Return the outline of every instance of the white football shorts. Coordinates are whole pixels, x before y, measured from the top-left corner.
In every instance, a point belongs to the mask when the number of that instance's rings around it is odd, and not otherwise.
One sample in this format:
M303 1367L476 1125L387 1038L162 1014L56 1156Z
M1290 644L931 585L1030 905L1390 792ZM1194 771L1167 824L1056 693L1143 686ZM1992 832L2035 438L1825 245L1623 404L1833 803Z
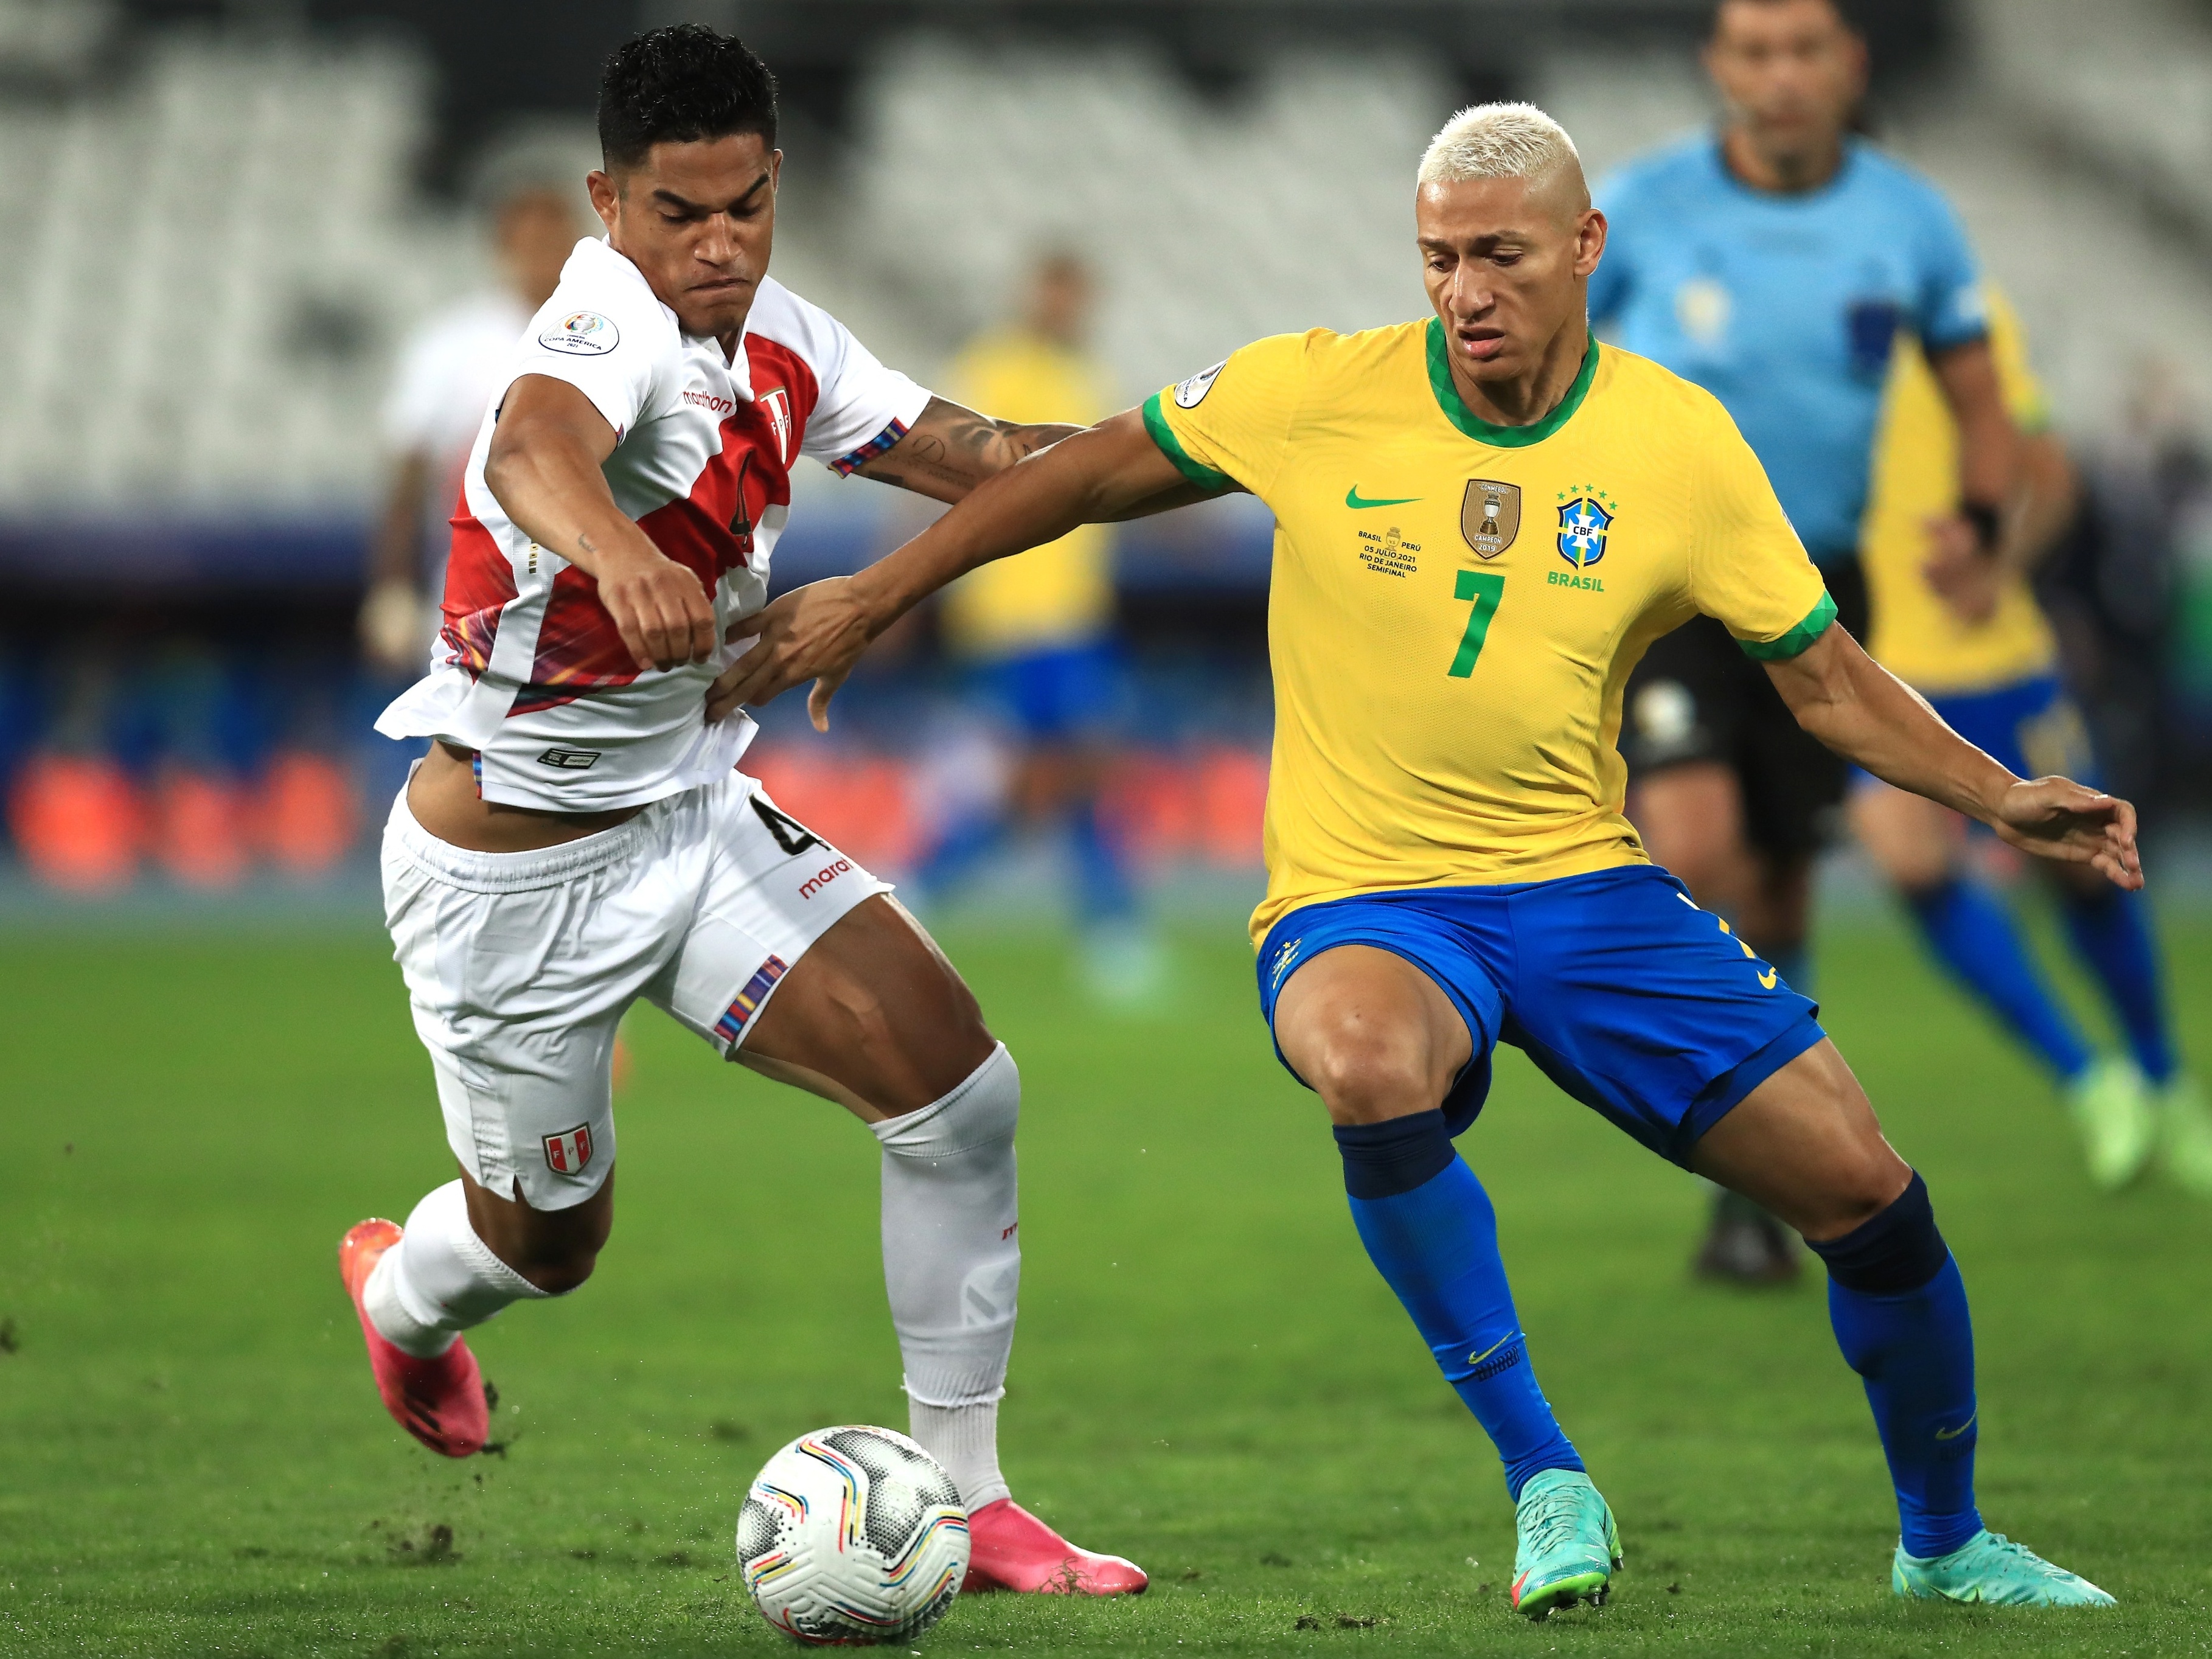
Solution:
M776 809L755 780L737 774L651 804L619 826L538 852L490 854L460 849L432 836L412 817L403 788L386 823L381 855L386 920L410 997L416 1030L431 1054L450 1146L472 1179L501 1197L520 1191L533 1209L570 1208L596 1192L616 1157L611 1073L617 1024L633 1001L642 996L732 1059L782 976L834 923L887 884Z

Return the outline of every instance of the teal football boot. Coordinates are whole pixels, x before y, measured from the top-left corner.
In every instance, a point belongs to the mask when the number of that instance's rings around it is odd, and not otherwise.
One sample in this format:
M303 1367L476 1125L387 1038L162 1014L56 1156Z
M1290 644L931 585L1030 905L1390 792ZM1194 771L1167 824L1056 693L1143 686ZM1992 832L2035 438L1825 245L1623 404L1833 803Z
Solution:
M2145 1079L2131 1061L2114 1057L2100 1058L2067 1087L2068 1109L2083 1138L2092 1182L2102 1190L2117 1193L2139 1176L2157 1147L2159 1122Z
M2179 1186L2198 1198L2212 1200L2212 1109L2209 1109L2202 1090L2191 1077L2179 1073L2157 1094L2160 1159L2166 1174Z
M1540 1472L1525 1482L1516 1508L1517 1550L1510 1598L1513 1609L1536 1621L1580 1600L1602 1606L1609 1592L1610 1577L1623 1563L1618 1530L1609 1508L1585 1473L1555 1469Z
M1893 1562L1893 1590L1899 1596L1993 1605L2055 1607L2112 1607L2115 1598L2084 1578L2046 1561L2018 1543L1985 1528L1960 1548L1941 1557L1924 1560L1908 1555L1900 1542Z

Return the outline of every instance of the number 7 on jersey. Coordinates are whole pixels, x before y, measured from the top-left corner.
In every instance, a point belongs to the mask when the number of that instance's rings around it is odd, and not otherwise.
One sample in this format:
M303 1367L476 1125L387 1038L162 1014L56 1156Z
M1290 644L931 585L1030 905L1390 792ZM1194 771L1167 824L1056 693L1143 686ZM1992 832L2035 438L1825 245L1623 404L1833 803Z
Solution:
M1470 678L1480 653L1492 621L1501 600L1504 580L1502 573L1462 569L1455 574L1455 597L1458 601L1474 601L1466 626L1448 674L1454 678Z

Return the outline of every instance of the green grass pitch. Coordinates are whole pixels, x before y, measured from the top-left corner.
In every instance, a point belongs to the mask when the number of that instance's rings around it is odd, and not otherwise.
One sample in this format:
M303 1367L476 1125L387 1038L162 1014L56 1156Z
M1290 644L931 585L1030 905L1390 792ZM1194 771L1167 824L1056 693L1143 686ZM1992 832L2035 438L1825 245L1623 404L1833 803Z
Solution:
M1462 1144L1494 1195L1540 1376L1620 1516L1629 1561L1612 1605L1529 1627L1507 1611L1513 1531L1493 1457L1356 1244L1319 1109L1275 1068L1254 1011L1249 957L1232 923L1185 934L1173 1012L1117 1020L1085 1013L1050 939L956 932L947 941L1024 1067L1025 1283L1004 1445L1017 1494L1080 1540L1139 1559L1155 1586L1141 1601L963 1600L925 1644L929 1653L2185 1653L2211 1648L2212 1212L2156 1184L2114 1201L2087 1191L2051 1092L1882 924L1863 921L1828 942L1829 1020L1906 1154L1925 1171L1974 1297L1982 1362L1982 1498L1990 1522L2115 1591L2118 1613L2046 1616L1893 1603L1886 1581L1894 1513L1858 1385L1833 1353L1817 1276L1791 1292L1743 1296L1691 1285L1683 1265L1702 1205L1695 1188L1507 1057L1486 1116ZM731 1530L745 1481L787 1437L831 1421L905 1422L876 1253L874 1146L841 1113L721 1065L649 1011L633 1023L636 1071L621 1104L621 1206L599 1278L572 1299L516 1309L477 1335L508 1449L455 1465L416 1449L377 1407L333 1261L339 1233L366 1213L398 1215L450 1169L395 969L372 932L15 935L0 949L0 1650L10 1655L763 1653L782 1650L731 1576ZM2185 1026L2212 1012L2212 926L2173 929Z

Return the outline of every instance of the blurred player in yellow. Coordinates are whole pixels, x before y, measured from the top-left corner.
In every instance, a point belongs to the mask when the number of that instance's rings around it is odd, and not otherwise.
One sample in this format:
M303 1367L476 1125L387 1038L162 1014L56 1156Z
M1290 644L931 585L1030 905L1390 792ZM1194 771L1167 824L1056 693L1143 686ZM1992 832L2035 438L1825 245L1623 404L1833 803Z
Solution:
M2000 294L1988 295L1989 339L2006 401L2021 434L2026 489L1999 544L1984 545L1959 511L1958 427L1918 345L1901 336L1891 366L1862 543L1875 619L1872 654L1926 697L1954 730L2017 772L2090 774L2085 725L2056 678L2056 639L2030 588L2029 574L2065 529L2077 498L2074 474L2032 368L2017 317ZM2212 1198L2212 1125L2195 1083L2180 1068L2148 909L2141 896L2081 876L2074 866L2047 866L2073 949L2108 1000L2130 1057L2098 1057L2041 975L2012 915L1970 872L1965 822L1936 804L1862 775L1850 801L1854 830L1910 907L1930 949L2042 1060L2065 1089L2098 1184L2116 1188L2136 1178L2156 1152L2180 1185Z
M1884 1139L1868 1100L1802 997L1648 857L1622 809L1626 770L1617 748L1626 678L1649 644L1697 613L1716 617L1808 732L1867 769L1990 823L2011 843L2139 887L2130 805L2057 777L2027 782L1961 739L1851 640L1752 452L1717 398L1651 362L1590 336L1587 295L1607 236L1566 133L1528 105L1487 105L1457 116L1422 158L1413 216L1432 316L1346 337L1322 329L1260 341L1110 421L1051 445L983 484L911 544L855 576L799 590L738 627L762 641L718 678L708 711L816 676L816 717L866 643L924 595L969 568L1192 491L1249 490L1277 517L1268 627L1277 714L1266 830L1269 890L1254 920L1261 1002L1283 1060L1328 1109L1361 1241L1500 1456L1519 1534L1511 1604L1529 1617L1607 1595L1621 1553L1615 1521L1539 1389L1502 1265L1491 1201L1453 1144L1482 1108L1496 1042L1517 1045L1556 1083L1651 1149L1758 1201L1801 1231L1828 1267L1834 1335L1863 1383L1888 1458L1902 1526L1891 1580L1899 1595L2045 1606L2109 1605L2103 1591L1983 1527L1972 1492L1977 1413L1967 1297L1922 1182ZM1585 1306L1601 1318L1609 1287L1591 1281Z
M1125 851L1099 802L1120 697L1120 658L1115 637L1111 531L1086 525L1016 561L1000 562L969 573L945 592L941 616L948 649L971 670L975 689L1009 724L1019 746L1011 793L1014 810L1028 818L1066 817L1078 871L1088 981L1107 1000L1141 998L1158 981L1158 956L1143 931ZM1055 251L1036 262L1022 319L976 338L952 365L949 394L970 406L1008 411L1003 419L1092 423L1115 408L1109 377L1085 349L1093 290L1088 270L1074 254ZM986 806L945 824L918 875L924 893L943 892L1000 838L1002 814Z

